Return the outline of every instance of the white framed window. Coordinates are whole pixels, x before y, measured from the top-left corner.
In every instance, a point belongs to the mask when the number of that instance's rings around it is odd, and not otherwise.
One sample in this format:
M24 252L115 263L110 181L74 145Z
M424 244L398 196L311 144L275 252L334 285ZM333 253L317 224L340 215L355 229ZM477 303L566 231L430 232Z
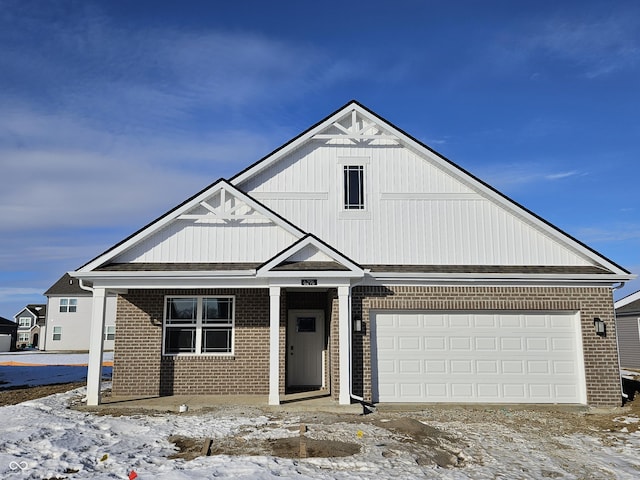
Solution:
M17 341L20 342L25 342L25 343L30 341L30 334L27 332L19 332L18 335Z
M53 333L52 340L56 341L60 341L62 336L62 327L60 326L54 326L53 329Z
M365 174L363 165L345 165L343 168L343 186L344 192L343 197L345 210L365 210L365 187L364 180Z
M30 317L19 317L19 328L30 328L31 326L32 318Z
M62 313L73 313L77 311L77 299L73 298L62 298L60 299L60 303L59 312Z
M105 340L114 340L115 338L115 327L116 326L113 325L109 326L105 326L104 339Z
M234 340L234 334L235 296L171 296L165 298L165 309L163 327L164 340L163 345L164 354L169 355L190 354L194 355L207 354L233 354Z

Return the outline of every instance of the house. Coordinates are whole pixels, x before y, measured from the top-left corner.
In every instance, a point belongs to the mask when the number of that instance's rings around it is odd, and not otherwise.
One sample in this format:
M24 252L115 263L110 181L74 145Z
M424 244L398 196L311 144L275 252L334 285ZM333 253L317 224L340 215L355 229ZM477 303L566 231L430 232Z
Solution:
M46 305L42 304L29 304L18 313L14 315L15 321L18 325L17 336L17 348L30 348L37 347L39 342L41 326L44 326L46 317Z
M3 317L0 317L0 352L16 351L17 336L18 324L11 320L7 319Z
M47 297L47 307L46 326L41 327L39 349L51 351L88 351L93 298L91 291L82 288L79 280L66 273L43 294ZM116 299L115 295L109 295L106 300L106 317L103 336L105 350L113 350L115 334L115 311Z
M88 373L88 404L98 404L106 295L117 292L116 331L112 392L114 396L146 396L179 394L264 395L269 404L279 404L287 392L313 388L328 392L340 405L354 401L381 402L548 403L619 405L621 400L612 289L634 275L520 205L354 100L230 179L220 179L70 274L93 289L93 310ZM606 335L597 334L595 319L606 324Z
M640 369L640 290L615 302L616 325L619 353L620 367L630 369Z

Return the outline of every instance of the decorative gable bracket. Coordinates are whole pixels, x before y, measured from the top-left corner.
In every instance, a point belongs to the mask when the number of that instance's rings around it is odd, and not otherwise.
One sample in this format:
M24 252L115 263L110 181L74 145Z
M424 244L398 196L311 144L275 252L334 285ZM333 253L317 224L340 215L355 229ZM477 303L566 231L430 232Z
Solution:
M250 205L232 192L224 188L220 188L218 192L205 200L199 202L199 205L187 213L181 214L177 218L181 220L195 220L195 223L238 223L247 220L251 223L273 224L273 220L258 212Z
M335 121L326 129L323 132L313 135L312 139L321 140L349 140L354 143L370 142L376 140L383 140L397 142L399 141L398 137L391 134L374 122L366 118L354 109L351 112L340 119Z

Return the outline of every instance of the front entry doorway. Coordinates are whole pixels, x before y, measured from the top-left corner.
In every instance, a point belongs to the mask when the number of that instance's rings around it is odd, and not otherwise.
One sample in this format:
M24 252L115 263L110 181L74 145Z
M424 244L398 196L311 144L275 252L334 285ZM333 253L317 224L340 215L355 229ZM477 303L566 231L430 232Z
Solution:
M287 389L319 389L324 388L325 324L323 310L288 310L287 337Z

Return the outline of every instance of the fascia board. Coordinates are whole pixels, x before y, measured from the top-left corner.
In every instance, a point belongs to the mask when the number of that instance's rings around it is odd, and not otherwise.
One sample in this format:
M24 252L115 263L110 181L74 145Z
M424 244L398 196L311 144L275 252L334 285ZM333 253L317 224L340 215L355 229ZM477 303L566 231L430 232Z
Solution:
M193 208L225 187L229 188L232 193L240 198L261 214L298 239L305 233L298 228L279 217L254 199L237 188L225 180L221 179L209 188L204 190L189 201L169 212L121 244L105 253L77 270L77 272L88 272L101 265L120 254L161 229L170 223L174 221L185 212Z
M238 185L262 171L278 161L307 142L312 140L312 137L330 126L335 122L351 112L354 108L358 108L357 102L352 101L332 114L324 120L321 121L287 143L282 147L272 152L265 157L232 178L230 181L233 185ZM371 118L371 113L367 113L366 116Z
M320 271L305 270L303 271L286 271L270 271L258 276L265 278L288 278L297 279L316 278L360 278L364 275L353 271L334 271L336 270Z
M410 279L415 280L424 279L425 281L446 279L454 281L465 281L469 280L488 281L494 280L501 281L517 281L521 282L538 281L579 281L624 282L636 277L635 275L603 274L582 274L574 275L552 274L532 274L524 275L502 274L487 274L459 273L455 274L447 273L413 273L400 272L396 273L392 272L377 273L373 272L368 275L378 280L395 280Z
M640 291L637 291L619 300L614 303L614 308L617 309L625 306L640 299Z
M275 272L271 270L285 260L299 251L310 245L315 247L321 252L332 258L333 260L349 269L348 274L352 276L356 273L356 276L362 276L364 270L352 261L330 248L311 234L307 234L307 236L303 238L296 243L288 247L258 268L257 273L258 276L279 276L279 272ZM299 271L300 275L306 271ZM287 274L291 277L291 272Z
M82 280L117 279L146 278L161 278L170 279L193 278L218 278L241 277L254 277L256 273L255 269L249 270L236 270L214 271L147 271L125 272L73 272L73 276Z
M498 191L470 173L404 132L360 105L356 104L354 108L362 115L366 115L381 126L399 138L401 142L418 153L427 157L436 163L448 172L479 190L487 197L513 212L521 216L556 239L569 246L583 256L601 265L618 274L624 274L628 273L619 266L599 254L556 227Z

